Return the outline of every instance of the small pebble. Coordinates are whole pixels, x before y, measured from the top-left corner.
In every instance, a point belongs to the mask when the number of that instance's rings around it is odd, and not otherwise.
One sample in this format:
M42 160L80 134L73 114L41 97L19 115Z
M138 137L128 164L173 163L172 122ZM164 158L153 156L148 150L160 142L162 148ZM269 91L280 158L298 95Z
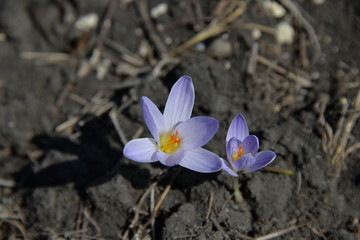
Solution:
M281 18L281 17L285 16L286 12L286 10L283 6L278 3L274 1L264 1L263 5L266 10L271 13L273 17L277 18Z
M99 18L97 14L95 13L90 13L80 17L75 23L75 28L80 31L84 32L88 32L91 30L96 28L98 24Z
M152 18L156 19L163 15L167 13L168 9L168 4L166 3L161 3L157 5L151 9L150 14Z
M12 121L9 121L8 124L9 128L15 128L16 126L16 122Z
M350 71L353 75L359 75L359 71L360 72L358 68L351 68ZM1 86L1 81L0 83L0 88Z
M173 39L169 36L166 36L164 39L165 44L170 45L173 43Z
M286 22L285 21L281 21L276 27L276 39L278 43L283 44L289 44L289 45L293 43L293 40L295 32L292 26Z
M329 36L325 36L324 39L323 39L326 44L330 44L332 42L332 38Z
M313 0L313 3L317 5L321 5L321 4L325 3L325 0Z
M145 58L149 56L151 52L151 46L148 41L144 40L143 39L140 43L139 50L138 49L139 55L143 58Z
M103 80L107 74L111 65L111 60L106 58L101 61L97 67L96 78L99 80Z
M222 58L226 58L231 56L232 54L233 48L230 42L227 40L220 38L219 38L214 41L213 41L209 47L209 52L215 56L215 57Z
M202 52L206 50L206 45L204 43L200 42L196 44L194 48L196 49L194 50L201 51Z
M224 65L224 69L226 70L230 70L232 66L230 61L225 61Z
M5 42L7 38L6 34L4 33L0 33L0 42Z
M315 80L319 79L321 75L320 74L319 72L313 72L311 75L311 79L314 80Z
M253 40L257 40L260 39L262 34L260 30L256 28L254 28L251 33L252 38Z
M340 50L338 46L332 46L331 50L333 51L331 52L335 54L339 52L339 50Z
M229 33L223 33L220 37L223 39L228 40L230 37Z
M134 30L134 34L139 37L143 37L144 35L144 33L142 29L141 28L137 28Z

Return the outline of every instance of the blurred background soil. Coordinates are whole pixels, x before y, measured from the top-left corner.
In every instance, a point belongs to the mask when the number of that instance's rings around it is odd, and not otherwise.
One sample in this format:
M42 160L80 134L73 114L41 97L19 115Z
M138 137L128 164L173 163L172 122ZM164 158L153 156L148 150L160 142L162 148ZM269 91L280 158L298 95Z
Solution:
M159 1L155 0L0 0L0 239L310 239L360 239L360 150L360 79L359 75L360 45L360 2L331 0L284 0L274 1L210 0ZM132 138L151 136L143 122L139 99L146 95L163 110L171 86L182 74L193 77L196 97L193 116L206 115L219 119L221 129L205 147L224 157L226 131L232 119L240 112L246 117L251 133L259 136L261 149L272 149L278 156L271 166L275 169L266 169L238 177L245 203L238 205L233 199L233 178L222 173L202 174L179 168L166 168L160 164L140 164L122 157L122 148ZM292 175L277 172L276 169L292 171Z

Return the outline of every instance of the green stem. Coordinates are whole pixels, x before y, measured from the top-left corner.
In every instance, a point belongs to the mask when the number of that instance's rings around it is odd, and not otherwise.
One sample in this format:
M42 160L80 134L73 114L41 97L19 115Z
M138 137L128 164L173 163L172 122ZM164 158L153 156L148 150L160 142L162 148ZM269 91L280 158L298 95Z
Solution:
M238 181L240 180L237 178L233 178L233 184L234 192L235 202L238 204L240 204L244 202L243 196L242 195L240 191L240 187Z

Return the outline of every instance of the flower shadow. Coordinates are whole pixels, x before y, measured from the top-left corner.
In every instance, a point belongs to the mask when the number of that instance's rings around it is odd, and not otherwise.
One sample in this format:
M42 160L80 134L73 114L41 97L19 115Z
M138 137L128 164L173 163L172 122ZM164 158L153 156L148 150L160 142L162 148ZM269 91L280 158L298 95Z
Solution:
M52 136L45 134L35 136L32 140L32 144L43 153L38 159L37 164L30 164L25 167L14 175L17 188L32 188L58 186L69 184L75 184L77 188L82 189L102 184L109 181L118 174L122 175L126 179L130 182L133 188L138 188L142 189L148 186L150 179L150 175L148 170L132 164L123 163L122 150L111 146L104 133L108 131L101 128L97 122L87 124L81 128L81 136L76 140L71 140L70 138L62 136Z

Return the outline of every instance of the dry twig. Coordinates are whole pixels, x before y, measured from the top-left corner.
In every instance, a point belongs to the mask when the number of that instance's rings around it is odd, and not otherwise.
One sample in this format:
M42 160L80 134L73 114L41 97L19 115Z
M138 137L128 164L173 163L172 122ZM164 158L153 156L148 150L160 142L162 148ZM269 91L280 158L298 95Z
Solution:
M257 57L257 61L262 64L270 68L276 72L289 78L289 79L294 81L303 87L310 87L313 85L311 81L295 74L295 73L289 71L273 62L272 62L264 57L263 57L259 55Z
M120 139L123 145L125 146L128 141L128 140L123 129L122 129L117 117L117 112L115 108L114 108L109 112L109 116L113 124Z
M159 54L159 55L163 56L167 53L167 49L161 38L158 35L154 26L148 10L148 4L147 0L138 0L140 1L136 1L140 14L143 19L144 25L147 31L152 42L155 46Z
M231 239L226 233L223 229L219 223L216 219L217 218L212 217L210 218L212 222L213 223L217 230L219 230L226 240L227 239Z

